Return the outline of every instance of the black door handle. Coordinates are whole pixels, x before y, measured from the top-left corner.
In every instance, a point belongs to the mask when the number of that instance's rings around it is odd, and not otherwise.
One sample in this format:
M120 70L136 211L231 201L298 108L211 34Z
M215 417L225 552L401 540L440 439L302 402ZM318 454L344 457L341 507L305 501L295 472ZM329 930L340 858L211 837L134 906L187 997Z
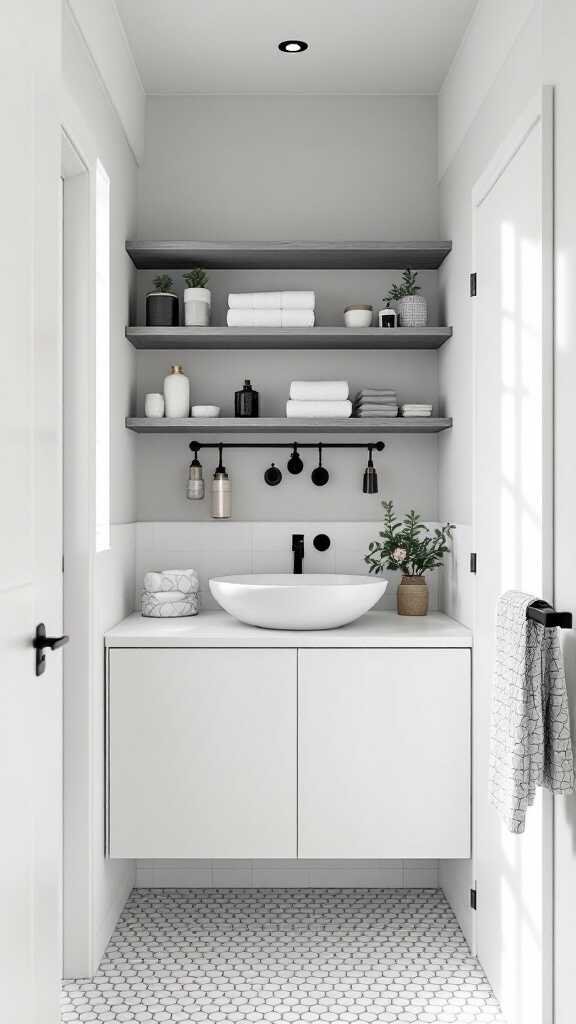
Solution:
M44 673L46 665L46 657L45 653L46 649L55 650L62 647L69 642L69 637L65 635L58 637L48 637L46 634L46 628L44 623L39 623L36 629L33 645L36 652L36 677Z

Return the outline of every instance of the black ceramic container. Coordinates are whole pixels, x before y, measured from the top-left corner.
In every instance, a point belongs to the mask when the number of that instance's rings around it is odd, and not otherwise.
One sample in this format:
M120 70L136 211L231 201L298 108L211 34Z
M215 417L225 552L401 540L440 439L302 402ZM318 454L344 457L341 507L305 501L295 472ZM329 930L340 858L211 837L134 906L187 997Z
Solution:
M146 295L146 326L151 327L167 327L179 325L179 306L178 297L176 294L165 292L153 292Z

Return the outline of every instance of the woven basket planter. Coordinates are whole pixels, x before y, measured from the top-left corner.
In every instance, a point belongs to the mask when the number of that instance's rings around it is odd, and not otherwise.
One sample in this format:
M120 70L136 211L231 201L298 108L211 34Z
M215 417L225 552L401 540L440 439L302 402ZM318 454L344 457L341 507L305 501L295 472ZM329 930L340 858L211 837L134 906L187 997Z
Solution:
M403 576L397 591L397 609L399 615L416 616L423 616L428 613L429 597L429 593L428 586L423 576Z
M423 327L427 325L427 303L425 298L420 295L408 295L399 299L397 305L398 309L399 323L400 327Z

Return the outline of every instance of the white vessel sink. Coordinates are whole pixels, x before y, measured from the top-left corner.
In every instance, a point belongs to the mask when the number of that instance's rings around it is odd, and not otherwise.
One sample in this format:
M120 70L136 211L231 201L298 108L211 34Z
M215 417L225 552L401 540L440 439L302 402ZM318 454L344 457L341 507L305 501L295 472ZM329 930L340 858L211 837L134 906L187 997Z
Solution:
M209 581L211 593L221 607L241 622L265 628L302 630L336 628L354 621L372 608L386 590L388 581L367 576L334 574L254 574L250 575L236 575L214 578Z

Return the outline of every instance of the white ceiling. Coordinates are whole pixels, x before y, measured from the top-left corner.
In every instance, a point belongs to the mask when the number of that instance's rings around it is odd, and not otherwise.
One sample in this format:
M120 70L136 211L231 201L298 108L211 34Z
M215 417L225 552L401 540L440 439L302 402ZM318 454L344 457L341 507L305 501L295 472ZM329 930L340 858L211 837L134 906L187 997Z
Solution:
M478 0L244 0L116 0L146 92L158 94L191 93L437 93ZM295 38L308 41L310 50L300 54L283 54L276 47L281 40Z

